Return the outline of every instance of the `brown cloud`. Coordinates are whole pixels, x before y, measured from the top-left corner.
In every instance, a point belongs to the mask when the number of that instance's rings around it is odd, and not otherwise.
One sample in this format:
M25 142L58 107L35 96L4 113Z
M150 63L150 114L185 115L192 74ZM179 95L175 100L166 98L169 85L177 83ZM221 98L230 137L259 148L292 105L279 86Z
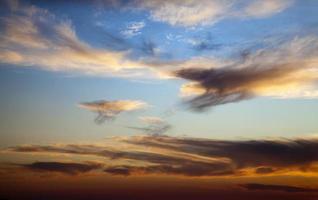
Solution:
M166 174L173 175L196 176L210 176L233 175L235 172L231 169L230 169L228 164L224 163L198 163L189 161L185 163L180 163L176 165L166 164L156 165L142 166L144 167L134 166L121 165L119 166L109 167L104 170L106 172L115 175L148 174Z
M267 174L275 172L276 170L270 167L260 167L255 169L255 173L260 174Z
M249 184L245 184L241 185L242 187L247 189L250 190L254 190L271 191L289 192L293 193L298 192L310 193L308 192L318 192L318 189L314 189L308 188L299 187L284 185L271 185L263 184L251 183Z
M201 111L213 106L245 100L257 96L289 97L300 97L305 98L316 97L315 87L315 83L318 79L317 68L318 39L315 37L307 37L303 38L297 38L273 49L263 49L247 55L242 61L235 62L229 66L216 68L184 68L175 72L175 76L192 81L183 86L181 91L186 95L193 94L197 96L191 98L187 101L194 110Z
M167 137L143 137L135 140L128 140L127 142L135 144L183 152L213 158L226 158L230 160L230 165L238 170L251 167L256 168L263 167L267 167L283 169L290 168L296 168L302 171L318 160L318 154L316 153L318 149L318 143L317 139L308 140L304 139L290 140L261 140L239 141L229 141L201 139L191 139Z
M147 103L140 101L125 100L121 100L111 101L102 100L100 101L88 102L79 104L79 107L85 109L98 113L98 115L95 119L95 122L101 124L99 123L103 123L106 120L114 120L116 116L123 112L129 112L138 110L143 109L147 107Z
M111 160L113 164L106 166L105 171L114 174L121 174L125 175L136 174L158 174L158 173L175 175L196 176L245 175L253 174L264 175L275 173L280 174L295 172L304 173L311 173L315 172L315 166L318 160L318 143L317 139L274 140L247 140L237 141L215 140L203 139L183 138L163 136L138 136L140 137L121 138L117 138L112 146L108 145L103 146L78 144L79 145L53 145L43 146L39 145L11 147L8 151L15 152L62 153L81 155L89 155L107 158ZM129 165L119 162L126 160L131 160Z
M38 172L58 172L67 174L71 175L75 175L81 173L85 173L94 170L99 169L103 166L102 165L97 163L74 163L56 162L35 162L31 164L28 164L18 165L29 170L35 171Z

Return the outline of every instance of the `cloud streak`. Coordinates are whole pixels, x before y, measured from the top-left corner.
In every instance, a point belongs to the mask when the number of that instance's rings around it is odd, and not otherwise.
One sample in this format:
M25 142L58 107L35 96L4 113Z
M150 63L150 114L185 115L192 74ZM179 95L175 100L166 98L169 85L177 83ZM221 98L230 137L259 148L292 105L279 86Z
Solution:
M169 123L160 118L156 117L140 117L140 120L149 126L143 127L130 127L132 126L126 127L132 129L139 130L147 134L153 135L154 136L161 135L170 130L172 127Z
M76 175L82 173L84 173L101 168L102 166L101 164L93 163L74 163L56 162L35 162L30 164L18 165L26 169L37 172L57 172L66 174L71 175Z
M265 49L261 49L253 53L249 54L242 60L234 62L230 66L215 68L184 68L175 72L175 76L192 81L182 86L181 91L184 95L191 95L195 96L187 101L192 109L199 111L205 110L210 107L244 100L252 98L256 96L269 96L283 98L291 98L295 97L308 98L317 97L316 86L316 82L318 79L318 69L317 67L318 59L317 55L318 51L318 40L315 36L301 38L296 38L278 47Z
M218 22L224 19L234 18L238 19L255 18L262 18L269 17L286 9L294 2L290 0L271 0L267 1L255 0L250 1L246 4L241 5L242 1L222 0L203 0L199 1L191 0L186 1L178 0L137 0L134 4L138 7L149 11L151 15L151 19L155 21L165 22L175 26L192 27L200 25L210 25Z
M1 46L0 55L0 62L5 63L28 67L36 67L52 71L62 71L79 72L84 74L122 76L139 76L149 73L143 64L128 58L130 53L128 50L122 51L118 51L106 49L96 48L81 40L77 35L72 24L69 20L58 20L56 16L51 13L47 10L39 8L35 6L24 5L21 3L11 10L11 14L2 18L1 21L4 26L0 39ZM118 40L112 37L116 43Z
M249 190L253 190L270 191L276 191L292 193L296 193L301 192L308 193L313 192L317 193L318 191L317 189L306 188L300 187L291 186L283 185L271 185L261 184L251 183L249 184L245 184L241 185L242 187L247 189Z
M45 146L37 145L12 147L7 151L22 153L56 153L82 155L89 155L111 159L111 165L105 165L104 171L111 174L118 175L161 174L191 176L244 176L255 175L262 176L276 174L280 175L294 173L304 174L309 173L315 173L317 169L315 166L318 160L317 149L318 151L318 139L273 140L257 140L235 141L183 138L163 136L136 136L138 137L120 138L117 137L113 146L105 145L106 146L87 145L51 145ZM120 161L131 160L126 165Z

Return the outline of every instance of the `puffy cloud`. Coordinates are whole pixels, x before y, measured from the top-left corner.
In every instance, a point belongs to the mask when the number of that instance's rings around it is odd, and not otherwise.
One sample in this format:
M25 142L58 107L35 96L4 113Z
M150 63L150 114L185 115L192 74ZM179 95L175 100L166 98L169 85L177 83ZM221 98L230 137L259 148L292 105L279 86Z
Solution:
M318 80L318 38L313 36L309 36L301 38L295 38L278 47L261 49L247 55L244 59L225 67L213 68L186 68L176 71L175 76L192 81L181 86L181 91L184 96L188 96L192 94L196 96L187 100L192 109L200 111L212 106L245 100L257 96L268 96L280 98L317 98L317 87L315 82Z
M111 120L115 119L116 116L123 112L129 112L138 110L146 108L148 106L147 103L141 101L123 100L109 101L103 100L99 100L101 101L88 102L79 104L79 107L85 109L98 113L98 115L95 120L96 123L102 123L106 120Z
M303 174L310 173L312 176L317 170L316 166L318 161L317 148L318 150L318 141L314 139L274 140L243 140L234 141L187 138L183 138L163 136L138 136L126 138L117 138L111 143L103 145L90 145L80 144L58 145L42 145L20 146L12 147L6 150L12 152L24 153L28 152L33 153L44 153L86 155L108 158L112 161L112 165L105 165L105 172L117 175L160 174L178 175L191 176L240 176L277 174L280 175L295 173ZM119 161L131 160L126 165Z

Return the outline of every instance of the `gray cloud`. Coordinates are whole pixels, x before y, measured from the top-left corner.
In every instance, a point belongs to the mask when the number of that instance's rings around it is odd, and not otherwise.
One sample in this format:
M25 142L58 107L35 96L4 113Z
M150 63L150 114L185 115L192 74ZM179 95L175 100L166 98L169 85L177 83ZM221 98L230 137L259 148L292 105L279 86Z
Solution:
M268 191L272 191L289 192L293 193L298 192L303 192L307 193L312 192L318 192L318 189L314 189L308 188L299 187L284 185L271 185L263 184L251 183L249 184L242 184L241 186L249 190L255 190Z
M155 136L161 135L170 130L172 127L169 123L162 119L157 117L141 117L140 120L146 124L148 125L145 127L134 127L130 126L126 127L128 128L141 131L141 132Z
M275 172L276 170L270 167L260 167L255 169L255 173L260 174L267 174Z
M230 169L228 164L224 163L217 163L211 164L205 163L188 162L184 163L179 163L179 165L163 164L159 165L155 165L143 166L143 167L123 165L119 166L109 167L104 170L106 172L115 175L121 175L142 174L168 174L173 175L196 176L212 176L229 175L233 175L235 172L231 169Z
M233 165L234 165L239 169L247 167L260 167L264 166L273 167L279 167L283 168L288 167L304 167L318 160L318 139L313 139L309 140L304 139L288 140L260 140L238 141L224 141L220 140L176 138L167 136L159 137L153 137L148 136L134 140L127 140L127 142L135 144L166 149L188 153L215 158L227 158L231 160Z
M316 171L312 164L318 161L318 139L273 140L258 140L236 141L217 140L186 138L182 138L163 136L142 136L137 137L123 138L116 141L130 146L119 149L115 146L79 145L53 145L43 146L39 145L10 147L8 150L13 152L62 153L97 156L111 159L113 161L111 166L106 167L105 171L112 174L120 174L124 175L139 174L148 174L157 173L183 175L188 176L209 176L232 175L242 175L252 173L260 175L265 175L273 173L283 173L287 171L296 171L304 173ZM121 160L132 160L131 165L115 164ZM254 168L254 171L249 170Z
M125 100L121 100L111 101L101 100L101 101L88 102L82 103L79 104L79 107L85 109L98 113L98 115L95 119L95 122L99 124L103 123L107 120L114 120L120 113L125 112L129 112L138 110L143 109L147 107L147 103L140 101Z
M316 93L314 88L316 88L315 81L317 81L317 66L318 40L314 37L307 37L303 38L296 38L277 47L261 49L243 55L241 60L234 60L231 65L211 68L201 67L186 67L183 69L175 71L175 76L191 81L183 86L181 91L187 94L191 93L195 96L186 100L191 109L198 111L202 111L214 106L246 100L258 96L270 96L284 98L288 97L291 98L295 97L310 98L316 97Z
M38 172L58 172L67 174L71 175L75 175L81 173L85 173L94 170L99 169L103 166L102 165L97 163L74 163L56 162L35 162L31 164L18 165L29 170L35 171Z

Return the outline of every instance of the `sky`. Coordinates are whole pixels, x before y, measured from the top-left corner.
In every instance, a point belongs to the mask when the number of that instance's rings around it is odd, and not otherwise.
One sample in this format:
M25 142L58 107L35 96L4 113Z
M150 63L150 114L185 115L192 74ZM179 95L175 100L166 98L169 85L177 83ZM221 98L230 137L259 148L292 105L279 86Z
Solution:
M118 199L149 199L153 193L161 194L160 198L208 199L212 196L223 199L242 198L317 199L318 184L318 122L318 2L314 0L201 0L120 0L66 1L0 0L0 122L0 184L4 199L18 199L14 185L29 199L97 198L106 197ZM135 196L126 196L121 191L134 191ZM71 195L81 187L84 194ZM112 181L126 186L109 186ZM35 196L34 191L40 187L42 192ZM56 186L55 190L49 189L52 185ZM26 180L32 180L29 186Z

